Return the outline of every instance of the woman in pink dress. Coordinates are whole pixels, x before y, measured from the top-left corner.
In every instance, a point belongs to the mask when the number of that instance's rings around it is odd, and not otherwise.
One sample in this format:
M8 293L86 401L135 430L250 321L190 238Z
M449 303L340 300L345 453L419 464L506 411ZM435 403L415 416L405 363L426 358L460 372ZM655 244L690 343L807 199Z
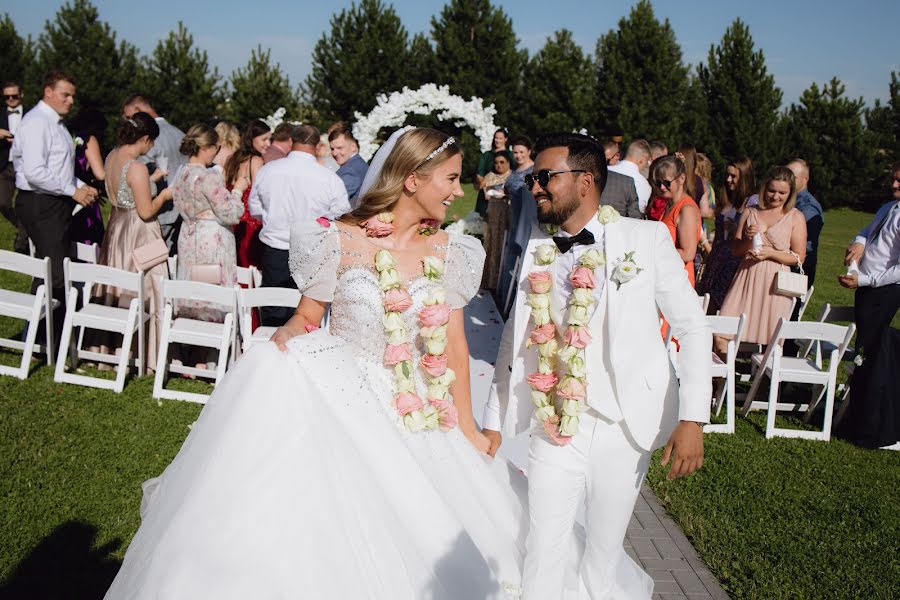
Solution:
M792 306L791 297L777 294L774 289L776 274L802 262L805 256L807 235L805 218L795 207L796 186L793 173L785 167L776 167L768 174L760 190L758 206L748 207L741 216L732 245L732 254L743 258L720 310L720 315L731 316L746 315L743 341L756 344L767 344L779 320L789 318ZM716 351L725 352L728 339L716 336Z

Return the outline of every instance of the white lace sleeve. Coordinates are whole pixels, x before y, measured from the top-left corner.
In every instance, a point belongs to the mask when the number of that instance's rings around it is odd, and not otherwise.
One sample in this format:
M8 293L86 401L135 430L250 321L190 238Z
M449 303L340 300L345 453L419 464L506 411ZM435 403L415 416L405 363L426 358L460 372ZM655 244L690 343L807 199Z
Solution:
M485 251L480 241L472 236L450 233L449 246L447 253L444 280L447 293L447 301L453 309L457 309L466 306L479 289L485 260Z
M340 242L338 229L333 223L327 228L314 222L310 224L296 225L291 229L289 263L291 273L301 294L322 302L332 302L337 282L337 272L340 260Z

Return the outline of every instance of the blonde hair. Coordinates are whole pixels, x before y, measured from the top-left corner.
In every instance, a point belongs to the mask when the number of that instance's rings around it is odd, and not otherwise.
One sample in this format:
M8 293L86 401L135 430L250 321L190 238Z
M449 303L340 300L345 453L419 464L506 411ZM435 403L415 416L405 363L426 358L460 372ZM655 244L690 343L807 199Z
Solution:
M704 153L697 153L696 168L696 173L706 182L710 182L712 179L712 162Z
M241 147L241 135L239 129L232 123L228 121L221 121L215 125L215 130L223 147L227 148L232 151L235 151Z
M770 182L783 181L788 183L790 192L789 198L783 205L782 210L785 214L791 211L794 207L796 199L796 182L794 174L790 169L784 166L778 166L770 170L763 182L759 192L759 204L763 209L767 209L766 190Z
M402 195L405 181L410 174L415 172L420 176L426 177L437 167L462 151L458 143L452 143L431 158L427 158L442 146L450 137L446 134L430 128L417 128L404 133L397 141L372 187L361 197L357 206L353 211L344 215L340 220L345 223L359 224L382 212L390 211Z
M198 124L193 126L188 130L183 139L180 146L179 151L182 155L192 157L197 155L201 149L218 144L219 137L214 128L206 124Z

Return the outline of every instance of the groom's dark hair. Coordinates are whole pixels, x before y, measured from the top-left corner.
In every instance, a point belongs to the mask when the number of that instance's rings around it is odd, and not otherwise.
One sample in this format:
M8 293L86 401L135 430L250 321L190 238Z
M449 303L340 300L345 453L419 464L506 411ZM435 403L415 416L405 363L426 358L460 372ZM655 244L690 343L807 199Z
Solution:
M535 149L535 156L543 151L551 148L564 147L568 149L567 163L571 169L582 170L592 173L598 190L602 193L606 183L608 175L607 162L605 157L603 145L595 139L586 135L575 133L554 133L540 136L537 141Z

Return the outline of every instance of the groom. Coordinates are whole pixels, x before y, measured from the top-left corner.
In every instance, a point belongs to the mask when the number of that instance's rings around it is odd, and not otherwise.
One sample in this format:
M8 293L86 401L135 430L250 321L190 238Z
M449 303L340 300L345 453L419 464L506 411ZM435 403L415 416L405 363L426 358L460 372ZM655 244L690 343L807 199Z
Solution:
M533 175L525 180L537 204L539 222L559 227L554 238L535 226L524 255L515 306L503 332L492 391L484 415L485 434L492 440L492 454L500 444L501 432L509 437L531 429L528 473L530 522L522 587L528 600L556 600L563 588L567 544L580 504L585 501L587 542L580 574L591 598L651 598L652 580L623 552L623 538L653 450L666 443L662 464L671 463L669 479L689 474L703 465L703 424L709 421L711 332L666 228L659 223L622 218L609 207L597 212L608 172L603 147L591 137L575 134L556 134L539 139ZM536 388L546 387L547 360L540 361L535 343L545 341L548 328L563 349L565 342L583 347L583 369L558 358L556 371L581 376L587 387L579 416L571 419L571 404L551 417L554 403L537 411L547 423L541 423L533 408L548 396ZM660 334L659 311L667 318L679 343L680 382L676 378ZM530 283L528 274L549 270L549 310L545 310ZM595 277L572 276L588 258L598 257ZM534 331L549 312L549 322L542 333ZM567 385L560 395L580 396ZM587 334L571 336L572 324Z

